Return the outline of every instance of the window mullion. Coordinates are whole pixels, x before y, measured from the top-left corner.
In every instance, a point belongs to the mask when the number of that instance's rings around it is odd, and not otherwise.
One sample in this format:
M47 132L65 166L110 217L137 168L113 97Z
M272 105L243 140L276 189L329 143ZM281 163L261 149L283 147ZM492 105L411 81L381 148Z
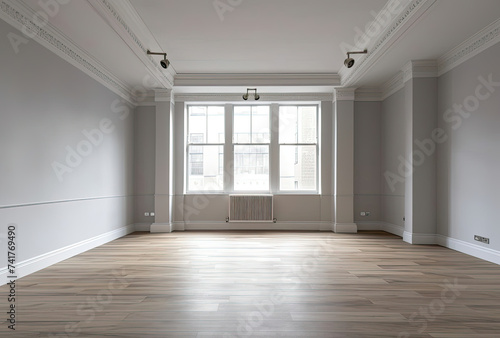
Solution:
M225 104L225 133L224 156L224 191L227 193L234 191L234 164L233 141L233 115L234 105L230 104Z
M270 125L271 135L270 139L271 143L270 144L270 187L271 193L277 193L279 190L279 104L271 104Z

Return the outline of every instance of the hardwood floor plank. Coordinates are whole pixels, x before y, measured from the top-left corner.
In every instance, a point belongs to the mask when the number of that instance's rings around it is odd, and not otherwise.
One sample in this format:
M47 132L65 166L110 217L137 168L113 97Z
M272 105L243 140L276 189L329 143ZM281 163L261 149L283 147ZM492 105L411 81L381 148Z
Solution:
M330 338L369 337L496 337L500 336L500 266L438 246L413 246L403 242L399 237L382 232L361 232L357 234L340 234L313 232L224 231L220 232L183 232L167 234L135 233L86 252L16 281L16 335L20 337L47 337L51 334L70 337L77 332L79 337L187 337L194 338L217 337L326 337ZM0 337L9 335L6 317L1 318ZM8 286L1 286L0 297L7 298ZM2 311L6 313L8 304L2 300Z

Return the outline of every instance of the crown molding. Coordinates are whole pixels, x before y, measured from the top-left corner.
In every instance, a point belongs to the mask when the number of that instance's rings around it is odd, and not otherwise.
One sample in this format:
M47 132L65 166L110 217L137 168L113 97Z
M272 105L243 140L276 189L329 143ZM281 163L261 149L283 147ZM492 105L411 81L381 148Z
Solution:
M354 101L355 99L355 94L356 88L335 88L334 93L333 101Z
M135 98L132 94L132 89L106 69L88 53L74 44L49 23L42 26L35 24L32 19L36 13L26 5L19 1L7 0L0 1L0 17L5 21L20 31L24 29L33 34L33 39L63 59L79 69L121 97L129 103L135 105Z
M120 37L136 55L146 68L164 88L172 89L176 73L172 64L165 70L159 65L158 60L147 54L147 49L162 49L155 41L154 37L132 5L128 0L88 0L89 3L104 20ZM147 46L142 41L147 42Z
M265 94L259 93L260 97L261 97L259 101L244 101L241 94L230 93L222 94L187 94L175 94L175 101L178 102L253 102L271 102L286 101L309 102L326 101L331 102L333 99L333 94L329 93L296 93L292 94L288 93L273 93Z
M148 97L144 97L141 101L136 104L136 106L141 107L156 106L155 96L146 96Z
M154 101L157 102L174 102L173 90L169 89L158 89L154 91L155 95L154 96Z
M399 71L396 75L382 85L382 98L381 96L382 101L386 99L400 90L404 88L403 73L402 71Z
M194 73L190 74L177 74L174 83L175 87L188 86L242 86L246 87L251 86L340 86L340 78L338 74L308 73L282 74L248 74L244 73L224 74L199 74Z
M379 88L369 87L360 88L356 89L355 94L355 98L354 100L358 102L365 102L382 101L382 93Z
M456 67L499 42L500 42L500 19L498 19L451 50L438 59L438 76L442 75Z
M437 0L412 0L394 19L377 39L371 39L375 42L369 43L367 47L368 53L363 57L356 61L356 66L348 70L345 66L339 71L342 81L342 86L350 87L355 85L377 62L381 58L386 54L393 45L404 37L410 31L409 28L419 22L433 5L435 4ZM390 0L384 8L386 11L389 4Z
M402 70L403 74L403 82L406 82L414 78L437 77L437 62L434 60L412 60L405 64Z

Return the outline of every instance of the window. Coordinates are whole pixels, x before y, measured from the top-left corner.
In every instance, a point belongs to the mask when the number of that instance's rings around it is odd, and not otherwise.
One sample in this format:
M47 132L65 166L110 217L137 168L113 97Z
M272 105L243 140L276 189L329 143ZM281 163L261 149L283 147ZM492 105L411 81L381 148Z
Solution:
M270 133L270 106L234 106L233 125L234 167L234 191L269 191L269 153L271 136Z
M318 137L318 105L313 104L305 105L228 105L224 106L196 105L188 105L187 114L187 140L186 179L188 192L212 191L229 193L234 192L303 192L314 193L318 191L318 154L319 150ZM231 168L228 172L225 168Z
M188 139L187 154L188 174L187 179L189 191L223 191L223 168L224 144L225 140L224 131L224 107L220 106L188 106Z
M313 190L317 190L317 156L318 152L317 135L317 106L280 106L279 113L279 121L280 125L279 136L280 168L279 181L280 190L284 191L297 190L302 191Z

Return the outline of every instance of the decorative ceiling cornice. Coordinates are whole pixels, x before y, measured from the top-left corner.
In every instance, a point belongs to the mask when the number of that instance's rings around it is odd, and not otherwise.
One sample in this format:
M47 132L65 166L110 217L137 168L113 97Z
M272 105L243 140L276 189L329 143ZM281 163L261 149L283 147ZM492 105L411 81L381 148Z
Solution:
M323 93L325 94L309 93L297 93L293 94L285 93L282 94L278 93L274 93L265 94L259 93L260 97L259 102L268 102L289 101L308 102L327 101L331 102L333 99L333 94ZM242 99L242 94L229 93L227 94L175 94L175 101L178 102L249 102Z
M434 60L413 60L406 63L402 70L403 74L403 82L406 82L414 78L437 77L437 62Z
M155 92L154 101L157 102L173 102L174 100L174 95L172 90L170 89L156 89Z
M56 29L48 23L42 26L34 23L32 19L35 14L29 7L18 1L6 0L0 1L0 18L7 22L20 31L25 30L32 33L33 39L85 73L127 101L128 103L135 104L135 99L132 94L132 89L121 81L105 68L87 52L77 46L64 36Z
M143 100L137 103L138 108L139 107L156 106L155 95L155 93L151 94L153 95L148 95L144 97L143 96Z
M478 54L499 42L500 42L500 18L486 27L463 42L459 45L442 56L438 60L438 75L440 76L454 68Z
M96 11L121 38L143 63L149 71L162 86L169 89L173 89L174 80L176 73L174 67L171 65L165 70L159 66L158 60L147 54L148 49L156 48L161 49L157 44L153 36L140 17L128 0L122 0L118 1L110 0L88 0L89 3ZM149 41L147 47L143 41Z
M355 98L354 100L358 102L365 102L382 101L382 94L379 88L367 87L362 87L355 90Z
M395 76L382 85L382 95L381 99L384 100L395 93L404 88L403 73L402 71L399 71Z
M368 51L367 55L357 60L355 66L349 69L343 67L339 72L342 79L342 86L354 86L376 63L379 59L383 57L394 44L405 36L411 27L421 19L431 6L435 4L437 0L412 0L407 6L393 21L383 33L375 40L366 47ZM384 8L386 10L392 1L389 1Z
M334 94L333 97L333 101L354 101L355 99L355 94L356 88L335 88Z

